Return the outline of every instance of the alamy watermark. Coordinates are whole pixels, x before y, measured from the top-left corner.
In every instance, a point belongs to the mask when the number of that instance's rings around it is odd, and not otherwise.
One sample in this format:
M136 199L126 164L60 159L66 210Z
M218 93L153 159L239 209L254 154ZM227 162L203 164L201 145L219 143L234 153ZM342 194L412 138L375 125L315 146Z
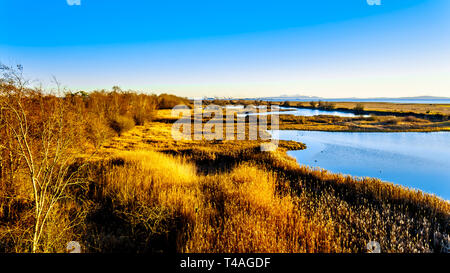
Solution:
M81 0L66 0L66 3L71 6L77 5L77 6L81 5Z
M381 248L380 244L376 241L369 241L366 246L368 253L381 253Z
M251 105L243 107L232 105L221 106L210 104L203 107L202 100L195 99L192 109L185 105L177 105L172 110L172 116L179 119L172 125L172 138L175 140L206 140L210 141L217 140L255 140L268 141L261 144L261 151L273 151L278 147L279 139L279 106L275 105L270 106L270 112L266 105L257 106ZM270 131L268 128L268 117L270 114ZM204 123L204 119L210 119Z
M79 242L75 241L69 241L66 247L66 252L69 253L81 253L81 246Z
M380 6L381 4L381 0L366 0L367 4L371 6L375 6L373 5Z

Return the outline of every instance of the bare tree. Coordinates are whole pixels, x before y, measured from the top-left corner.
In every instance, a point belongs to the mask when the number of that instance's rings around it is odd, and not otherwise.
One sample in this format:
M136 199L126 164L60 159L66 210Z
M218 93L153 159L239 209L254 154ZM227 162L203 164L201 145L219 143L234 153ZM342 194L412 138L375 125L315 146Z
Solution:
M0 145L0 149L6 149L9 153L10 160L21 159L23 163L24 175L31 185L34 207L34 228L32 242L32 252L38 252L41 240L50 214L60 200L64 198L68 187L81 183L77 178L77 171L71 170L74 160L72 135L66 123L64 102L62 98L53 95L44 95L41 90L32 90L27 88L28 82L24 80L22 67L13 68L1 65L0 69L4 72L0 90L0 117L4 133L7 136ZM60 86L57 82L57 93L61 92Z

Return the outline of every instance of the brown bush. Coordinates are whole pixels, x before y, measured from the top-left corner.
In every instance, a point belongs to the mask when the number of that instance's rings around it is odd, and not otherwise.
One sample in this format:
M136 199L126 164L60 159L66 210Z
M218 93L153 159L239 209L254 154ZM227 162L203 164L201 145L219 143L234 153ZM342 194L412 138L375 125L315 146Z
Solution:
M408 117L404 117L403 120L405 122L420 122L424 121L414 116L406 116Z
M391 117L389 117L386 121L385 119L384 123L390 125L394 125L398 124L399 121L397 117L393 116Z
M87 140L90 140L96 147L106 139L114 135L113 131L120 134L136 125L143 125L145 122L150 121L154 118L158 102L158 99L156 95L139 94L131 91L122 91L118 88L114 88L114 91L108 92L103 90L87 93L82 91L74 93L67 93L64 99L70 103L73 113L83 120L81 127L84 128L84 133Z
M318 104L316 101L310 101L310 105L312 108L316 108Z
M188 99L180 97L173 95L166 94L162 94L158 96L158 108L161 109L171 109L177 105L183 104L186 105L190 105L190 103Z
M133 119L126 116L124 116L118 115L110 120L110 126L119 136L123 133L131 129L135 126L135 123Z
M325 110L332 110L336 108L336 107L335 103L331 102L329 102L319 101L318 104L318 108Z
M360 103L357 103L353 110L357 113L362 113L364 110L364 104Z
M284 101L280 106L285 107L291 107L292 105L291 106L291 102L287 101Z

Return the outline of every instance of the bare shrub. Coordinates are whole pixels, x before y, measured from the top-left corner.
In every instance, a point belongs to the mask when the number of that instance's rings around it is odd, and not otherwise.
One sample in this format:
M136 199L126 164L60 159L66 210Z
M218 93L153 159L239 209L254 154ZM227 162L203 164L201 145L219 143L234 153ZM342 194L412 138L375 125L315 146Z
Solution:
M110 126L119 136L123 133L131 129L135 126L135 123L133 119L126 116L124 116L118 115L110 120Z

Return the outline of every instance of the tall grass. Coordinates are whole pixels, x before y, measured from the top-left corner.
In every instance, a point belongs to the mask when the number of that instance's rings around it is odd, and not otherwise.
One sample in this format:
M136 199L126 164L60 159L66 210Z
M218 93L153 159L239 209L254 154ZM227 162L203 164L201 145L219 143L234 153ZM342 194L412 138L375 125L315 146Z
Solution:
M150 151L138 151L134 152L121 152L106 162L102 161L93 163L89 177L99 180L91 185L89 192L84 192L80 195L81 203L92 203L88 206L84 226L88 228L82 232L82 241L88 251L115 252L122 252L175 251L182 235L184 226L192 220L194 213L196 190L196 179L194 166L181 160L165 155Z
M88 208L86 221L83 225L89 227L82 236L89 251L130 251L137 252L160 251L195 252L365 252L367 242L373 240L380 242L383 252L440 252L440 246L434 242L435 232L446 236L449 232L448 221L450 205L441 199L373 179L356 180L352 178L298 166L294 161L281 153L261 154L250 153L236 154L234 167L210 174L200 171L201 165L200 153L187 155L180 151L178 157L147 150L145 151L119 152L108 160L95 163L96 167L90 175L95 182L89 187L96 195L82 194L95 204ZM220 161L223 151L216 149L215 160Z

